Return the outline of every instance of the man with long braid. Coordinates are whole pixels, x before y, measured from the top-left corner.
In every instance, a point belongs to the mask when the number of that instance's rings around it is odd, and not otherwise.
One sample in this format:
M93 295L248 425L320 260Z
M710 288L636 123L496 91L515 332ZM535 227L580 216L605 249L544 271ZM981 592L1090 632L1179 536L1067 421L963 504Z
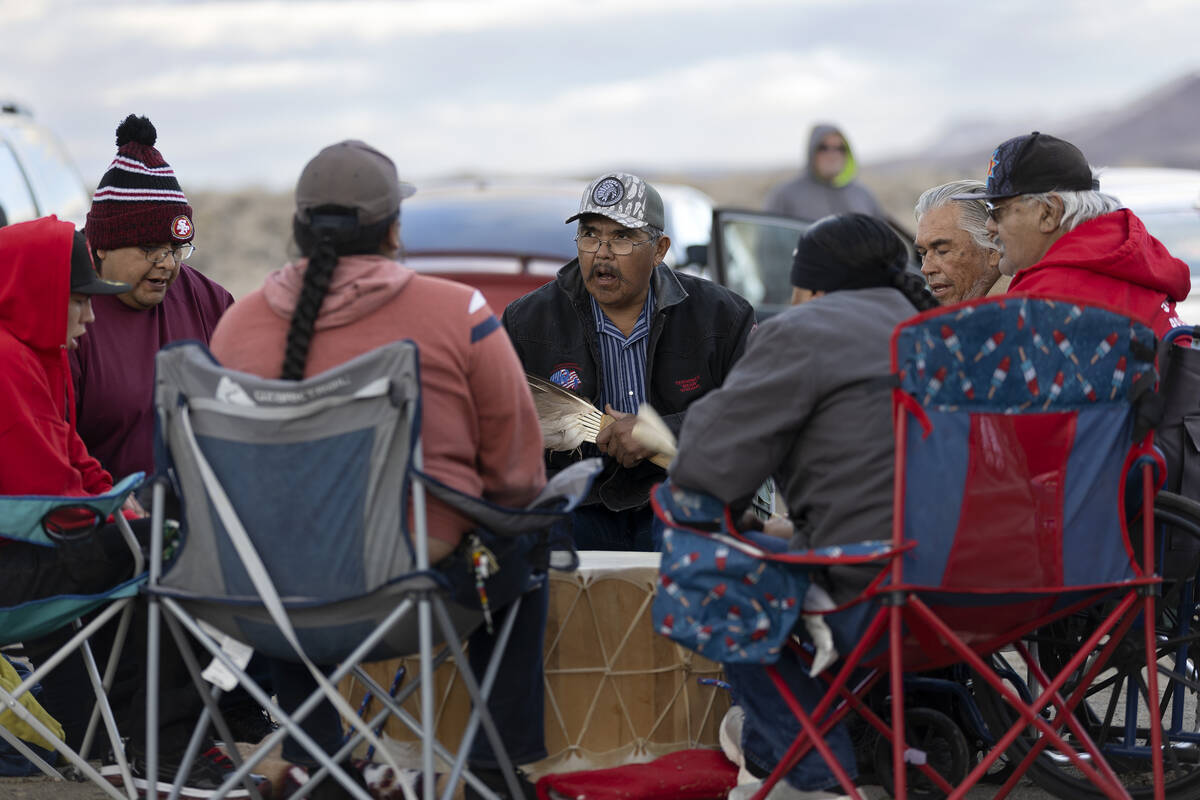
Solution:
M229 308L214 333L210 349L225 366L263 376L297 380L319 373L389 342L410 338L419 345L422 400L421 425L426 471L454 488L505 505L520 506L531 500L545 483L540 428L521 365L499 321L480 293L465 285L418 274L395 261L400 248L400 204L415 188L399 181L393 161L364 142L351 140L326 147L304 169L296 186L295 239L304 257L269 275L264 286ZM548 597L545 586L524 599L488 705L515 764L544 758L542 652ZM430 558L456 588L470 580L458 544L473 525L434 498L429 498ZM488 591L494 607L507 604L525 587L530 572L523 551L529 544L519 540L492 547L501 567ZM304 666L278 663L272 667L276 690L284 709L291 711L313 686ZM302 724L306 732L332 753L341 745L341 730L337 714L328 702ZM468 760L473 771L505 798L504 780L485 737L477 737ZM481 628L470 638L469 659L480 675L493 650L493 637ZM284 743L284 757L297 765L289 773L312 766L290 739ZM342 788L326 780L310 797L342 797ZM525 797L534 798L534 788L521 776ZM468 800L477 794L468 786Z

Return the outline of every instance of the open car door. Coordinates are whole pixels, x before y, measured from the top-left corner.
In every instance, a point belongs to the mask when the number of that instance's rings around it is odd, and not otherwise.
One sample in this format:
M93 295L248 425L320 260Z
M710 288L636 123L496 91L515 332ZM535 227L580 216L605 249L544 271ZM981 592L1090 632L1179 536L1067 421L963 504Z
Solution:
M731 208L714 208L712 218L712 234L708 255L708 274L717 282L740 294L754 306L759 322L789 307L792 291L790 276L793 257L798 239L814 223L759 211ZM908 254L908 269L919 274L920 264L915 252L912 234L891 220L885 220L901 239Z
M800 235L811 226L811 222L754 211L718 207L713 212L710 264L714 280L739 294L752 304L760 321L789 307L792 290L790 276L793 254Z

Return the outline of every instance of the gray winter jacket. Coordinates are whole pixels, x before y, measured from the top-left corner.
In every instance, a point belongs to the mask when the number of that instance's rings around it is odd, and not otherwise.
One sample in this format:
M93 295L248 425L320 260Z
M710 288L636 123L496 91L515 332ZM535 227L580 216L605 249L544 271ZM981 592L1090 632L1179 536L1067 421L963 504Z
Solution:
M685 487L704 491L737 508L744 505L768 475L778 480L796 530L791 545L792 550L887 538L891 535L894 449L891 416L891 394L883 380L890 372L889 340L894 326L918 312L902 293L891 287L834 292L790 309L762 323L751 336L746 350L722 386L691 405L680 435L678 456L671 467L671 481Z
M812 130L807 150L807 165L798 177L774 188L768 195L764 208L767 212L809 221L816 220L828 215L858 212L883 219L885 215L872 193L856 181L857 165L848 140L839 129L831 125L816 125ZM837 133L847 142L846 167L831 181L824 181L813 174L812 167L818 143L830 133Z

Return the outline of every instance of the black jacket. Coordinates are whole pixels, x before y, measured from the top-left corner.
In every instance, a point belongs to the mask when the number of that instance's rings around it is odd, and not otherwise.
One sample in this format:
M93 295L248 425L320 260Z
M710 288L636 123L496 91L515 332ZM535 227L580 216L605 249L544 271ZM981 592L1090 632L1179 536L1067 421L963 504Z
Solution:
M655 305L647 349L647 400L677 435L687 406L721 384L745 346L747 337L755 324L754 311L745 299L710 281L680 273L660 264L652 275ZM572 390L598 405L602 386L601 359L590 299L575 259L558 271L556 280L512 302L504 312L502 321L527 372L549 379L560 370L574 371L580 381ZM645 506L651 486L664 478L664 471L647 460L627 470L605 456L605 470L596 482L588 502L602 502L607 508L617 511ZM588 444L584 453L547 453L547 467L552 473L584 455L597 454Z

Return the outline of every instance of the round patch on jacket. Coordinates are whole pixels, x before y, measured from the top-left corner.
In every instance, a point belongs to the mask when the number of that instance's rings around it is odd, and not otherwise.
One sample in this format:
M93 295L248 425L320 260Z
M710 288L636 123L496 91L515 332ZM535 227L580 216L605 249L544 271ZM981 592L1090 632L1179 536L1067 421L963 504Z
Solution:
M182 241L191 238L193 231L193 222L185 215L179 215L172 220L171 227L172 236L177 239Z
M623 199L625 192L623 184L614 177L608 177L597 183L592 193L592 201L596 206L607 207L615 205Z
M559 369L552 374L549 379L553 383L567 389L576 389L581 385L581 380L577 372L572 369Z

